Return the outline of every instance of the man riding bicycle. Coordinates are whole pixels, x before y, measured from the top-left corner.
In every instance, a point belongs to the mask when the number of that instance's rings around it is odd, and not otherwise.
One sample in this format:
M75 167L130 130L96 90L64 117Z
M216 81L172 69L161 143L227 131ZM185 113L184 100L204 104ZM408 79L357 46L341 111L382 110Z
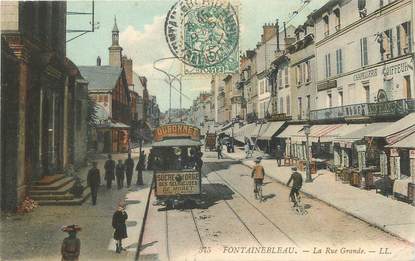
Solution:
M297 205L297 202L295 198L294 193L297 197L299 196L299 192L302 186L303 179L300 173L298 172L296 167L292 167L291 169L293 172L290 178L287 183L287 186L289 186L291 182L292 181L293 181L293 185L290 192L290 197L292 202L294 202L294 207L298 206Z
M251 178L254 178L254 192L256 193L261 189L260 186L262 186L265 174L265 171L263 167L260 163L262 159L261 157L257 157L255 161L256 164L255 165L253 169L251 174Z

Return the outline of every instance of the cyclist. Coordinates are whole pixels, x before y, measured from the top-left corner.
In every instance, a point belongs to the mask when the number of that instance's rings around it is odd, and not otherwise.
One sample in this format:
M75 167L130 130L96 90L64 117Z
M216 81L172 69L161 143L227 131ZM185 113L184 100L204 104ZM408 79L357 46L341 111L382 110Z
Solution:
M292 167L291 169L293 173L292 173L290 178L287 183L287 186L289 186L291 182L292 181L293 181L293 185L290 192L290 196L291 200L294 204L294 208L295 207L297 206L297 202L295 198L294 194L298 196L297 197L299 196L299 190L301 189L302 185L303 179L300 173L298 172L296 167Z
M255 165L253 169L251 174L251 178L254 178L254 192L257 193L262 185L263 184L263 180L265 175L265 171L263 167L260 163L262 159L261 157L257 157L255 160Z

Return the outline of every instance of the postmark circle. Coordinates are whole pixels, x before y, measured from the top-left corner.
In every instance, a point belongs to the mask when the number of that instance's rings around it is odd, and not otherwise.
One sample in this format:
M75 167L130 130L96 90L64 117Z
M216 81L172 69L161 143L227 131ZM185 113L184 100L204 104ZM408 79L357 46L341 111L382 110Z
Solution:
M174 4L168 13L165 22L165 38L172 53L186 64L198 68L208 68L219 64L225 61L234 51L237 48L239 39L239 24L236 12L234 8L229 2L217 1L187 1L183 0Z

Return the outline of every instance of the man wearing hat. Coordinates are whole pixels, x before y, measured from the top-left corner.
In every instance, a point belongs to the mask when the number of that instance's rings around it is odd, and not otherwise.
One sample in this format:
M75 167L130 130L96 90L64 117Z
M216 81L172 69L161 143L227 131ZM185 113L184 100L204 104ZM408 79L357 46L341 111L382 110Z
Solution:
M93 205L96 205L97 195L99 185L100 187L101 182L100 173L98 169L97 168L97 162L92 162L92 168L89 170L87 178L87 183L90 188L91 192L92 202Z
M121 159L119 161L118 159L118 164L116 166L116 173L117 185L118 189L119 189L123 188L123 185L125 173L125 167Z
M128 153L128 157L125 161L124 163L125 167L127 183L127 187L130 187L133 173L134 167L134 161L131 157L131 153Z
M61 248L62 260L63 261L77 261L79 260L80 250L80 239L76 237L76 233L82 229L79 226L75 225L69 225L71 226L66 226L62 227L62 232L66 232L70 235L69 236L63 240Z
M265 172L264 168L260 163L262 159L261 157L257 157L255 160L255 166L254 166L251 174L251 178L254 178L255 189L256 191L258 186L262 186L265 174Z
M108 154L108 160L106 161L104 166L105 170L105 178L107 185L107 189L110 189L112 185L112 181L115 179L114 172L115 167L116 163L115 162L112 158L111 154Z
M301 189L302 185L303 179L300 173L298 172L296 167L292 167L291 169L293 172L290 178L287 183L287 186L289 186L291 182L292 181L293 181L293 185L290 192L290 197L292 202L294 202L294 208L297 204L294 194L299 195L299 190Z

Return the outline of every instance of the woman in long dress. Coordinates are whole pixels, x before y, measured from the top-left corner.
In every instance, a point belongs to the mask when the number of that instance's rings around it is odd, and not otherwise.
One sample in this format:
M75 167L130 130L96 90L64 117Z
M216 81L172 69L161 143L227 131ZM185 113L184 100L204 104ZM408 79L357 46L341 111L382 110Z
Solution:
M125 211L125 205L121 203L120 203L116 212L113 214L112 225L114 229L114 238L116 241L116 253L121 253L122 250L126 250L122 246L122 240L126 238L127 238L127 232L126 223L125 223L128 218L128 216L126 212Z

